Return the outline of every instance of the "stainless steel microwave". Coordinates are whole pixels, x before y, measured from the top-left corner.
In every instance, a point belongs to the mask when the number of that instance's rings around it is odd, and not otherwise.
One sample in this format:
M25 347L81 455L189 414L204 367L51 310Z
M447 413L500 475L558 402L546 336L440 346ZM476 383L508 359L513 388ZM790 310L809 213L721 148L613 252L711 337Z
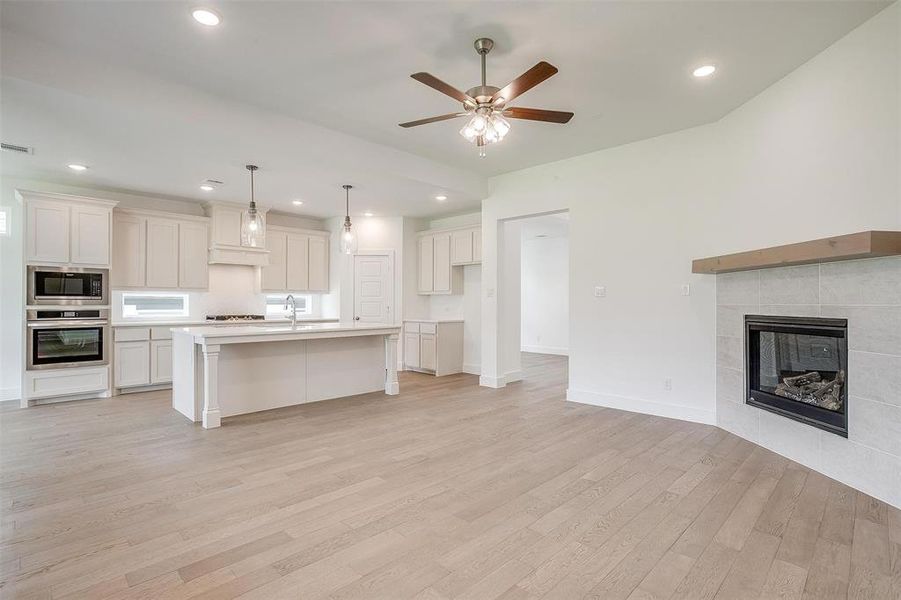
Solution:
M98 269L70 267L29 266L27 270L27 305L109 305L109 271L105 269Z

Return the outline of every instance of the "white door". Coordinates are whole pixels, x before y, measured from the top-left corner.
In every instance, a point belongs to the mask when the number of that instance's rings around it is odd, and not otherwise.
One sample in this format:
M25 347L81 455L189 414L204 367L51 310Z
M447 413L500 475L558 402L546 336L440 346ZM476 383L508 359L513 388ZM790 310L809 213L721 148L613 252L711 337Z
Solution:
M145 385L150 384L150 344L146 341L115 342L115 387L127 387Z
M434 251L433 290L436 292L442 292L446 293L451 291L451 235L448 233L434 235Z
M419 263L418 290L421 293L429 293L433 291L434 279L433 236L422 236L418 242L418 259Z
M288 236L286 233L277 231L268 232L266 243L266 248L270 251L269 258L269 264L261 267L261 289L264 291L282 291L286 290L286 274L287 240Z
M309 236L301 235L291 234L287 236L286 257L286 289L289 291L305 291L310 289L310 277Z
M178 260L179 268L179 284L180 288L197 289L205 289L209 288L208 271L208 226L204 223L196 222L180 222L179 227L179 256Z
M111 209L106 207L84 206L73 205L71 209L71 262L77 264L105 266L110 264L110 247Z
M69 249L70 237L70 212L69 205L61 202L48 202L32 200L28 202L26 231L27 238L26 261L31 262L56 263L68 263L70 258Z
M363 322L391 323L390 299L393 283L389 267L389 257L385 255L354 255L354 319Z
M126 287L133 288L145 286L146 252L146 219L143 217L125 214L115 214L114 219L111 282L114 287Z
M327 237L311 236L308 241L308 262L309 266L308 277L308 287L310 291L329 291L329 252L328 243L329 241Z

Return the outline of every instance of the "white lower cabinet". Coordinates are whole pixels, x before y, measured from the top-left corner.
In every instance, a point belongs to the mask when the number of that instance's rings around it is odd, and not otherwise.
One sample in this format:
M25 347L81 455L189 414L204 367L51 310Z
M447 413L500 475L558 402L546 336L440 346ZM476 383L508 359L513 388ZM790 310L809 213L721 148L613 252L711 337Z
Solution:
M172 383L172 341L171 340L152 340L150 343L150 383L154 385L168 383Z
M119 327L115 328L114 387L120 389L164 385L172 382L172 350L171 333L168 327Z
M150 385L150 347L148 341L115 342L115 387L120 388Z
M439 376L462 372L463 362L463 321L404 321L404 369L435 374Z
M109 369L106 365L98 367L72 368L44 370L26 371L24 385L22 407L27 407L30 400L36 400L80 394L107 395L109 385Z

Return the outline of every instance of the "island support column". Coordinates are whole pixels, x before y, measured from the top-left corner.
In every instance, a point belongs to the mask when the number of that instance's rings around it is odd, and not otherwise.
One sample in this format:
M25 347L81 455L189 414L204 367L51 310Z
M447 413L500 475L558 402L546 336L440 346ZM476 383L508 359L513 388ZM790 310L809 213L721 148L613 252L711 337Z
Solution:
M218 362L220 345L210 345L204 344L202 347L204 364L202 426L207 429L220 427L221 418L218 397Z
M397 371L397 360L398 334L385 335L386 357L386 370L385 393L389 395L395 395L399 394L399 385Z

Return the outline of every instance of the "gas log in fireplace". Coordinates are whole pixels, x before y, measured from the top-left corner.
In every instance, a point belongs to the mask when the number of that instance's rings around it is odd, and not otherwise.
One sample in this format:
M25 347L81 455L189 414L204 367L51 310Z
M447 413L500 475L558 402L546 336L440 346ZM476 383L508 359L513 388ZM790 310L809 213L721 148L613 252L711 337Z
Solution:
M845 437L848 433L847 380L847 319L745 315L745 330L746 403Z

